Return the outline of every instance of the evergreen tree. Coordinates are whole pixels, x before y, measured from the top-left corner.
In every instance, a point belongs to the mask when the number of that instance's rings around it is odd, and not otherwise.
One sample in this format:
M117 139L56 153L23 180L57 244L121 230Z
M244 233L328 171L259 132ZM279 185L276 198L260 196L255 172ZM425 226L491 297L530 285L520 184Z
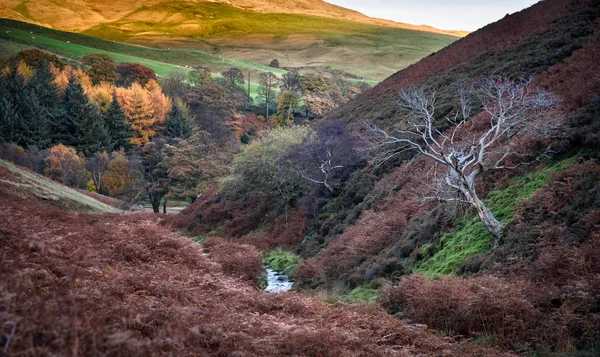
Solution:
M16 143L20 145L25 145L24 140L23 117L25 106L25 98L26 96L25 83L22 77L18 74L16 66L12 66L8 73L6 75L3 80L3 97L6 102L4 106L3 113L2 125L9 125L10 129L6 133L6 141Z
M185 139L191 137L193 130L193 117L189 114L189 110L184 104L179 101L174 101L171 107L171 110L169 114L166 122L165 135L167 136L181 138Z
M108 148L110 139L102 117L96 105L90 102L81 84L78 80L71 78L66 91L65 106L65 114L62 121L61 134L66 142L61 142L66 145L73 145L86 156L90 156L97 152L106 150Z
M39 148L45 148L49 146L51 141L51 131L53 128L53 124L60 115L59 96L59 88L53 81L54 77L50 69L50 65L46 60L42 59L39 63L35 73L25 87L27 93L25 97L25 105L23 109L23 127L25 135L24 140L27 146L35 146Z
M39 99L33 91L27 91L25 95L22 122L22 144L27 147L36 147L42 149L49 147L51 142L51 127L46 108L41 104Z
M9 100L8 100L6 95L2 95L0 98L0 142L17 142L17 135L16 131L20 125L20 118L17 112Z
M133 131L130 124L127 121L126 115L118 101L115 93L111 103L107 111L104 116L105 118L105 122L110 138L109 147L109 151L118 151L120 148L127 149L131 146L130 140L133 136Z

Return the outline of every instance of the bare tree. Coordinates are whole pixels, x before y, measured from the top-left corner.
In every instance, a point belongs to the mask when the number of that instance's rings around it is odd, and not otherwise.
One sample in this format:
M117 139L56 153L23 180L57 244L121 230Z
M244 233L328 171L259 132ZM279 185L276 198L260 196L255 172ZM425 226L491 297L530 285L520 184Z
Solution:
M531 88L531 82L523 80L516 82L503 78L493 77L481 81L474 86L459 82L458 91L460 110L445 119L454 127L445 132L435 129L435 93L417 89L403 90L400 94L400 106L405 115L407 127L395 129L393 135L371 123L367 125L369 145L367 151L372 154L371 161L374 165L379 165L396 155L403 152L412 151L427 157L433 161L432 168L434 172L427 181L429 194L422 198L446 201L457 201L467 203L474 207L484 225L494 238L494 249L502 243L504 224L496 219L491 211L477 195L475 179L485 171L500 169L511 169L536 162L546 156L547 150L535 155L520 149L514 139L517 134L534 134L536 138L547 137L552 129L556 129L559 121L554 113L559 100L550 93ZM464 127L477 99L489 119L483 132Z
M328 121L318 127L316 133L309 136L292 151L293 161L297 170L302 178L310 182L323 185L330 193L335 194L336 181L340 181L340 175L344 169L357 166L359 159L352 146L355 138L347 132L345 125L339 122L334 122Z
M259 97L265 100L265 105L266 115L265 117L267 121L269 118L269 106L276 97L274 89L279 85L280 81L278 77L272 72L265 73L261 73L259 76L259 85L260 83L259 92Z

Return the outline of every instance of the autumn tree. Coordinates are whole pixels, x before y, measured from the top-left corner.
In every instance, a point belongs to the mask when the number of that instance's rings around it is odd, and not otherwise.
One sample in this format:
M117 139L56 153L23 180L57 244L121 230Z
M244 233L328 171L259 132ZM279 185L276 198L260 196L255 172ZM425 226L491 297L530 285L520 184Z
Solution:
M274 100L276 95L275 92L275 88L277 88L279 84L279 78L275 74L271 72L261 73L259 76L259 98L264 102L265 108L265 117L268 121L269 117L269 108L271 104Z
M172 98L183 98L190 90L190 85L185 82L186 76L185 72L181 71L173 71L168 73L167 78L160 82L164 93L168 96Z
M196 118L196 123L199 129L211 133L212 138L224 145L231 140L231 130L227 125L229 120L233 118L237 111L243 104L244 98L237 93L232 93L217 83L203 87L195 86L191 92L186 95L185 102L190 107L190 114Z
M106 171L105 171L100 180L100 193L112 196L116 195L118 192L131 183L132 179L129 162L123 151L120 151L111 153Z
M102 185L102 179L105 173L108 169L110 161L107 152L99 152L90 157L87 158L86 163L86 167L91 175L94 185L96 192L101 192L103 188Z
M55 67L60 68L60 69L64 68L65 64L60 58L55 55L49 53L38 49L26 49L18 52L13 56L7 58L1 63L1 67L11 66L13 64L21 62L32 68L37 67L40 61L43 60Z
M213 81L210 68L198 66L193 69L193 70L189 72L188 77L189 81L195 85L206 86L210 85Z
M94 86L103 82L114 83L117 77L116 65L112 57L105 54L91 54L83 57L82 59L82 63L85 68L85 72L89 77Z
M298 108L299 104L299 99L294 93L285 91L281 94L278 100L277 113L273 118L274 123L278 126L287 126L292 124L294 119L294 111Z
M166 146L163 160L161 164L166 168L169 182L169 196L184 198L193 203L215 180L225 174L225 154L221 148L215 144L208 133L200 131L195 133L187 139L179 142L176 146Z
M156 81L157 79L155 72L150 68L141 65L136 63L126 63L122 64L118 64L116 69L117 73L116 85L120 87L129 87L135 83L137 83L143 87L147 85L151 81Z
M59 144L50 148L50 153L45 160L46 165L45 174L51 178L67 186L81 188L85 187L85 184L87 180L87 171L85 165L85 160L82 156L77 154L75 148L66 146L61 144Z
M167 141L162 138L155 138L147 143L141 148L139 156L139 163L136 164L134 179L138 180L143 188L151 203L154 213L159 213L161 201L169 191L168 183L169 184L167 167L161 164L163 160L165 151L163 150L168 146Z
M386 131L372 124L367 125L368 140L370 144L367 152L371 153L371 163L379 165L397 154L408 151L415 152L430 160L432 167L429 181L425 182L422 190L424 199L465 202L474 208L486 228L493 237L493 248L498 247L502 242L504 226L480 199L476 185L476 178L491 170L508 170L539 161L545 153L535 154L522 148L517 138L531 134L536 139L547 137L557 128L555 112L558 101L554 95L531 87L530 81L514 82L505 78L494 77L481 80L474 88L459 81L458 92L460 110L446 118L453 127L445 133L435 128L436 107L435 102L435 92L427 92L417 89L403 90L400 94L400 108L405 116L403 125L392 132ZM477 133L467 130L466 123L470 117L475 99L479 101L487 118L485 129Z
M222 74L225 81L226 87L231 90L235 90L239 88L237 87L245 83L245 79L244 75L240 69L234 67L230 67L225 71Z
M106 82L104 82L94 86L86 89L86 94L92 103L93 103L97 106L101 113L106 113L110 105L113 100L115 88L114 85L110 84Z
M222 182L222 193L226 196L233 198L247 197L253 192L266 196L271 196L276 204L277 208L282 208L286 210L293 199L301 194L304 182L297 174L295 169L281 160L289 154L292 147L300 143L311 134L311 129L307 127L297 126L275 129L266 136L253 141L244 148L242 152L235 157L231 165L231 173Z
M282 75L281 84L281 89L288 92L297 93L301 92L302 89L299 82L300 76L297 72L293 71L289 71Z
M135 145L142 146L149 142L152 137L156 135L157 131L165 122L160 123L158 116L165 116L168 111L164 106L168 105L168 100L164 100L159 93L154 92L154 95L138 83L133 83L130 88L117 88L117 97L120 104L127 117L127 120L133 130L134 135L130 142ZM156 96L162 99L158 101L153 101ZM155 112L158 106L160 109L160 114Z

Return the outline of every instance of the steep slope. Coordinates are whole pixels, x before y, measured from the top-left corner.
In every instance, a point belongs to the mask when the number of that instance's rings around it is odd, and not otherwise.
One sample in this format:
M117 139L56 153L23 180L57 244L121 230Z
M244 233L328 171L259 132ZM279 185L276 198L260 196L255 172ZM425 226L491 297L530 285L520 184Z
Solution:
M0 162L0 181L2 186L13 194L23 198L35 201L40 200L52 203L52 205L78 212L99 213L122 213L123 211L99 201L76 190L66 187L28 170L14 165L1 159Z
M448 80L459 76L472 77L494 73L500 73L516 77L536 75L567 57L586 43L594 40L594 19L587 18L582 8L590 5L594 1L560 0L547 0L538 3L527 9L491 24L395 74L381 83L368 93L364 94L332 113L330 117L352 122L361 122L367 120L385 120L396 119L397 103L396 97L401 88L418 85L426 85L434 88L448 85Z
M166 355L323 356L409 356L424 355L509 356L496 350L479 348L437 337L425 329L386 315L381 309L367 309L355 306L333 307L297 294L272 295L264 293L230 273L203 250L202 246L161 226L154 215L122 215L74 214L34 198L25 198L14 192L14 187L3 179L0 183L0 204L4 213L0 216L0 310L2 355L59 355L162 356ZM247 248L236 263L245 268L250 261L262 266L256 251Z
M399 68L403 68L456 40L456 34L437 33L386 25L378 22L362 22L337 16L329 17L307 15L310 11L300 11L301 6L296 7L298 13L279 13L251 11L220 2L192 1L149 1L141 3L126 1L111 1L96 3L81 1L64 3L52 0L29 2L17 2L10 0L1 0L0 16L39 24L57 29L78 32L106 39L165 48L192 48L214 53L238 60L252 60L266 65L276 57L283 67L317 66L329 66L360 75L368 79L381 80ZM317 1L317 6L334 6ZM269 4L279 2L263 2Z
M328 120L343 120L360 131L362 123L372 120L388 130L403 121L397 99L400 90L414 86L436 91L437 129L449 129L444 117L459 107L455 89L460 78L473 81L498 74L513 79L532 78L532 85L559 95L561 135L542 143L537 133L509 138L519 149L533 156L551 144L549 159L513 170L489 171L478 177L476 189L494 215L505 224L504 244L494 250L492 237L471 207L422 199L422 185L436 172L424 157L406 151L379 168L368 166L359 167L333 194L324 189L294 202L294 211L277 220L267 221L268 200L254 197L232 201L219 197L195 203L173 223L201 234L220 226L225 236L266 249L284 247L301 255L304 259L297 272L297 284L303 288L333 291L342 294L382 294L381 285L401 284L383 294L383 304L390 310L453 335L465 336L525 354L568 353L585 356L598 355L597 343L600 339L600 266L597 253L600 242L600 75L596 69L600 50L600 0L547 0L486 27L399 72L328 116ZM491 119L477 107L461 130L467 139L478 138ZM420 274L445 278L428 281Z

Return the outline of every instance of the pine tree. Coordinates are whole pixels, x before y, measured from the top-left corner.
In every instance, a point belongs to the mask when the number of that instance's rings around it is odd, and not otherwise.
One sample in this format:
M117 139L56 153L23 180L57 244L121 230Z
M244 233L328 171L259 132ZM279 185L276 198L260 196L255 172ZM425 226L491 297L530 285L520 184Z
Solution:
M105 118L105 123L110 137L110 141L109 145L110 151L117 151L121 148L128 149L131 145L130 141L133 136L133 131L130 124L127 121L126 115L118 101L116 94L115 94L111 103L107 111L104 116Z
M189 114L189 110L184 104L179 101L174 101L171 107L171 110L168 116L166 123L165 135L167 136L181 138L185 139L191 137L193 130L193 117Z
M17 141L16 129L18 129L20 121L20 118L17 112L11 103L6 97L6 95L2 95L0 98L0 142L6 142L8 143Z
M3 123L7 123L11 129L7 133L6 140L20 145L24 145L23 138L24 140L23 117L25 105L24 100L26 96L25 83L22 77L18 74L16 66L12 66L8 73L6 75L3 80L4 84L3 89L3 96L7 103L4 110L5 115ZM14 116L10 113L10 112L14 112Z
M21 144L27 147L36 147L42 149L49 147L51 142L51 131L50 122L48 116L47 109L41 104L39 99L33 91L27 91L25 95L22 122L22 130L23 135Z
M110 139L100 112L95 104L91 103L85 93L81 83L72 77L66 90L65 109L65 115L63 120L64 128L62 132L64 139L67 143L63 142L63 144L73 145L86 156L90 156L99 151L103 151L108 148Z
M45 148L49 146L51 142L51 131L55 121L60 115L59 96L59 88L53 81L54 77L46 60L41 60L38 65L36 71L25 87L26 92L22 118L25 136L24 140L27 146L35 146L39 148Z

